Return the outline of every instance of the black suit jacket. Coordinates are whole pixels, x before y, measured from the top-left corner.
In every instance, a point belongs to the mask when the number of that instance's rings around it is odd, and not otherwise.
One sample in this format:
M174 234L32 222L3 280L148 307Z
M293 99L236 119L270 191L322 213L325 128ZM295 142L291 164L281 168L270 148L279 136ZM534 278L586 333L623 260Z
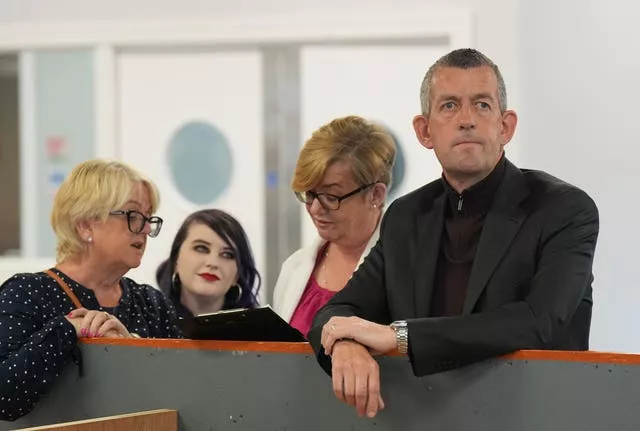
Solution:
M356 316L383 324L407 319L409 334L409 355L415 375L420 376L452 369L491 357L522 349L587 350L592 304L592 265L599 227L597 208L587 194L577 188L541 171L521 170L506 160L506 169L484 224L472 269L462 316L430 318L429 313L443 227L446 196L442 180L435 181L392 202L383 219L379 241L343 290L339 292L317 313L309 338L323 368L330 373L331 359L323 354L320 339L322 327L333 316Z

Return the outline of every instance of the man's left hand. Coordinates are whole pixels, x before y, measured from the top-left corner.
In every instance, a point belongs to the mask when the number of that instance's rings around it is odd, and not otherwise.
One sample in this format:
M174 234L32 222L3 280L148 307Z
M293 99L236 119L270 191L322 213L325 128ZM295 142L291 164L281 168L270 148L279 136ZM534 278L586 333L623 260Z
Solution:
M377 355L386 353L396 348L396 335L394 330L388 325L382 325L359 318L354 316L350 317L342 317L334 316L324 326L322 331L321 342L324 348L326 355L331 355L335 342L342 339L350 339L359 343L368 348L372 355Z

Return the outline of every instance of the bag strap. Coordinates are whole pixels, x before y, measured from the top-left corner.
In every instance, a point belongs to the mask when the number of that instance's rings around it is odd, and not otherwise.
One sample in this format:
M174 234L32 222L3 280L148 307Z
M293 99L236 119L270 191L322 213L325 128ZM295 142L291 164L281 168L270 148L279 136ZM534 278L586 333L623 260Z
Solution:
M65 281L60 277L56 273L50 269L43 271L55 280L64 291L76 307L77 308L83 308L83 305Z

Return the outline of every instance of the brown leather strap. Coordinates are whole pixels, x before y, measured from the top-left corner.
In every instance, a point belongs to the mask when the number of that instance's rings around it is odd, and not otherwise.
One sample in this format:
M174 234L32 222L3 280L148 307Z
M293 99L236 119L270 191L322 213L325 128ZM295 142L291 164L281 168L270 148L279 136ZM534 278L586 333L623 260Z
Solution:
M66 282L53 271L51 269L44 271L44 272L55 280L64 291L71 300L76 307L77 308L83 308L82 304L75 294L73 292Z

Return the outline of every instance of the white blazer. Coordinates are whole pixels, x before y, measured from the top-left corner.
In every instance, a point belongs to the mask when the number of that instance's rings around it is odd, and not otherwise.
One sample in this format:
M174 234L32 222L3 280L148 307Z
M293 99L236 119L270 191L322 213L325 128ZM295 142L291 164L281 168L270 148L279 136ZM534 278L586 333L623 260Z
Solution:
M285 320L289 322L299 302L314 268L319 249L327 242L319 238L314 243L309 246L300 249L295 252L283 263L273 294L273 309L277 313ZM361 256L356 270L362 263L379 238L379 223Z

